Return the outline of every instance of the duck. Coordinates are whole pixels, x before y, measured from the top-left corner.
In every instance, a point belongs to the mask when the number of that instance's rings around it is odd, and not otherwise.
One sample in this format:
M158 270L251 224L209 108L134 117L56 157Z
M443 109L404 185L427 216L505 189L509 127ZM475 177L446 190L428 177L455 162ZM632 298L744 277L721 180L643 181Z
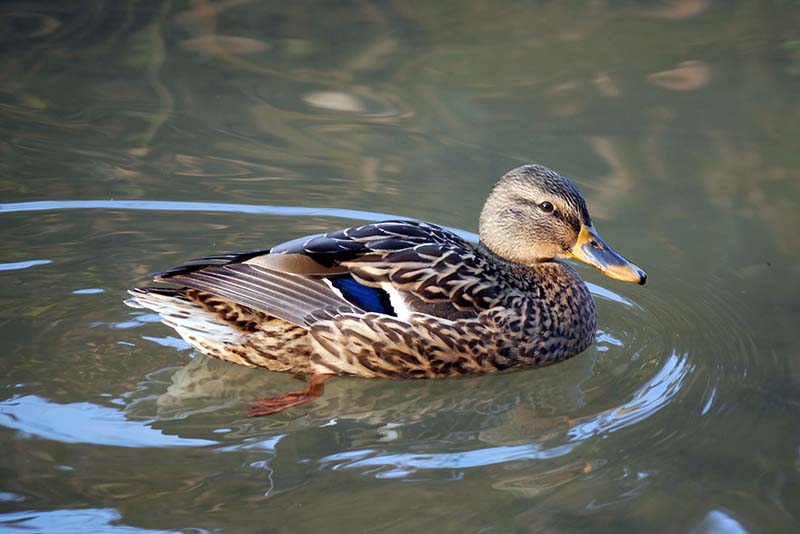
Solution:
M306 388L279 396L251 401L250 416L271 415L320 397L326 381L335 376L395 379L424 379L487 374L514 368L549 366L580 354L592 344L597 327L596 307L589 288L566 259L586 263L613 279L645 285L647 274L605 243L594 226L582 194L571 181L543 165L529 164L509 171L491 188L479 217L479 242L473 244L437 224L411 219L386 220L298 238L267 249L231 252L198 258L154 275L155 286L133 288L125 304L154 312L198 352L232 363L309 378Z

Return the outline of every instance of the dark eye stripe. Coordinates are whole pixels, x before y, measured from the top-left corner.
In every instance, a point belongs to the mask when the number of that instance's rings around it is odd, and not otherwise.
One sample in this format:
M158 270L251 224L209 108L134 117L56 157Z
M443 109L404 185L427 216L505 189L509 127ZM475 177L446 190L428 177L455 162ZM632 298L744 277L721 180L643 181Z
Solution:
M520 196L516 196L512 199L514 203L528 206L537 206L538 204L534 201L524 197Z
M554 206L552 211L547 213L565 222L576 229L580 229L581 223L580 217L573 216L568 213L575 207L571 204L567 204L568 210L564 211ZM520 196L515 196L512 201L515 205L516 204L534 207L542 209L541 205L542 204L528 198ZM582 211L580 207L578 211Z

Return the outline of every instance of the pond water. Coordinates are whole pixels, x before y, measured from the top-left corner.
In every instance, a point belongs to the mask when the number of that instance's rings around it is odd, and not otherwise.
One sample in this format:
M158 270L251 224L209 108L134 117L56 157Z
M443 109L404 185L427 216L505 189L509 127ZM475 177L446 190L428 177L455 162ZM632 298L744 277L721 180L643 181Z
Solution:
M800 150L800 4L794 1L492 2L274 2L197 0L190 2L7 2L0 6L0 339L0 530L15 532L576 532L727 533L800 531L800 284ZM320 401L267 418L247 418L247 401L296 389L300 383L285 375L241 368L196 355L154 316L122 305L128 288L148 283L148 274L208 253L266 247L293 237L392 215L424 219L473 233L486 192L499 175L527 161L546 164L571 177L582 189L599 230L614 247L649 272L646 287L618 283L579 266L598 302L599 330L596 345L574 359L549 368L442 381L332 380Z

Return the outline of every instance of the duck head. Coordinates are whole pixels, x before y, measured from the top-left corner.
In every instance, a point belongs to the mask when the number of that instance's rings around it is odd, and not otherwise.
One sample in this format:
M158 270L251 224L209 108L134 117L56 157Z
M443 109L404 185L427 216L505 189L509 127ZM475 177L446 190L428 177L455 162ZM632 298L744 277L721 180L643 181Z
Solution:
M489 195L481 213L479 231L482 243L495 254L509 261L524 264L534 264L556 259L573 258L593 266L604 274L614 279L642 284L646 282L646 273L607 245L594 228L584 200L577 188L563 176L541 165L525 165L509 172L497 182Z

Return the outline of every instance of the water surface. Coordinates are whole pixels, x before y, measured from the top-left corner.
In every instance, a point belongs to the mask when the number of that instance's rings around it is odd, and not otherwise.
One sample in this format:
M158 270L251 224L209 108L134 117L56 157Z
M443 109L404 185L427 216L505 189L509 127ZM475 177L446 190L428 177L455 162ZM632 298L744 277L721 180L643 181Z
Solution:
M800 358L797 346L800 171L800 5L792 1L730 2L679 0L668 2L354 2L350 3L174 2L16 2L0 5L0 340L0 529L15 532L615 532L797 532L800 528ZM482 201L497 176L528 161L546 164L573 178L583 191L598 228L610 244L648 271L647 287L622 284L580 267L599 305L598 343L580 356L551 368L445 381L395 382L337 378L318 402L267 418L246 418L247 401L298 388L289 376L240 368L196 355L152 314L122 306L126 288L147 283L148 274L210 252L264 247L300 235L393 215L426 219L474 234Z

